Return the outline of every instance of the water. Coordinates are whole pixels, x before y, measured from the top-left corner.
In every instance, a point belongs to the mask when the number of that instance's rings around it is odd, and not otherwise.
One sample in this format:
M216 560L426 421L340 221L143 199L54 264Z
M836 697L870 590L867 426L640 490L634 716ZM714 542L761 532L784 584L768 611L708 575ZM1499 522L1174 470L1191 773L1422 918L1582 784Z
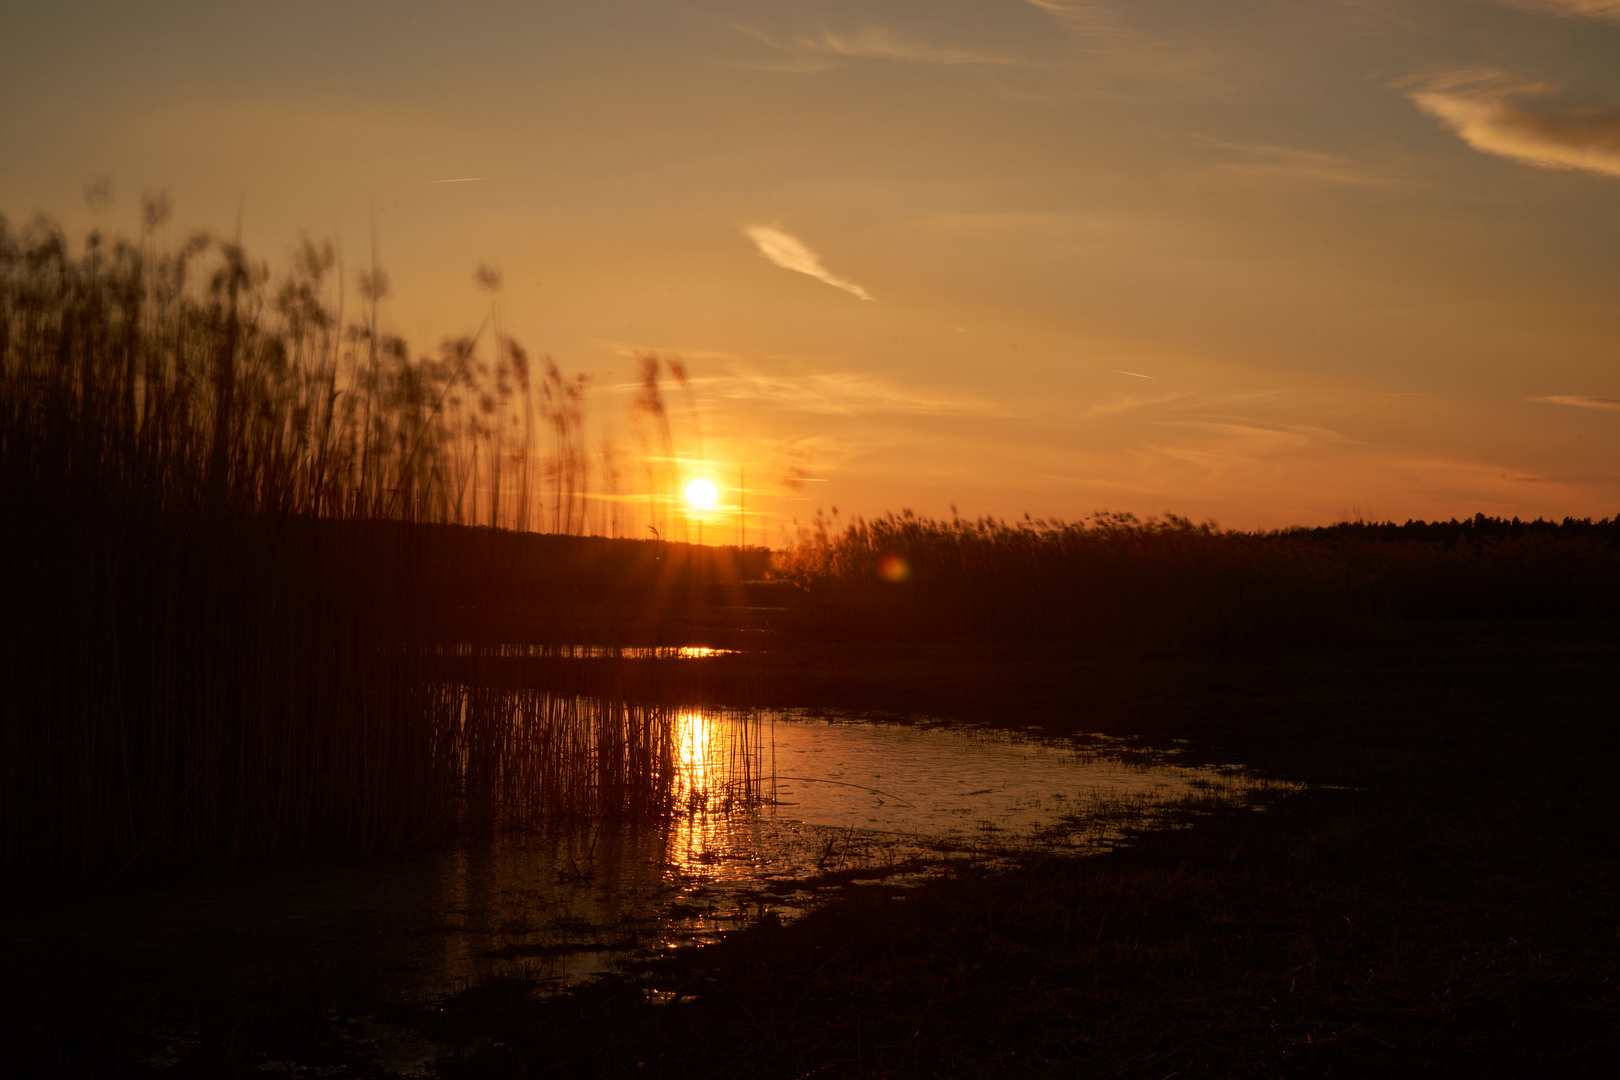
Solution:
M664 824L607 823L514 836L386 861L306 867L128 899L80 902L12 921L8 952L15 957L52 952L70 940L84 965L123 967L135 979L193 985L300 977L412 998L450 993L489 975L520 973L564 986L606 971L628 956L707 940L760 919L793 919L831 888L865 879L916 880L959 860L993 861L1032 847L1083 854L1115 844L1126 829L1166 824L1193 803L1257 801L1282 790L1226 769L1183 767L1169 759L1127 762L1106 742L1087 749L1005 733L772 713L689 711L677 717L676 796L683 811Z
M435 646L434 655L450 657L480 657L504 659L560 659L564 660L613 659L701 660L737 654L739 650L701 646L614 646L567 644L481 644L460 643Z

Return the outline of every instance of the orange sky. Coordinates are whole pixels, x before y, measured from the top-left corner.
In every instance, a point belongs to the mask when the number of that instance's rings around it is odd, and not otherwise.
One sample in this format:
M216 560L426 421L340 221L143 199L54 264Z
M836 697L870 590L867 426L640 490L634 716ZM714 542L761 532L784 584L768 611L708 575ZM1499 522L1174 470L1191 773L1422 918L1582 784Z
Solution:
M745 465L753 540L780 540L780 520L826 508L1076 518L1100 509L1182 514L1240 528L1322 523L1342 516L1609 515L1620 509L1620 3L1615 0L1134 0L910 0L903 2L585 1L435 4L59 3L8 16L0 111L0 210L16 225L42 210L77 230L92 220L79 194L90 177L110 176L117 197L97 220L132 233L141 191L169 191L179 224L231 231L240 209L245 242L276 265L304 233L340 238L353 270L375 241L395 284L385 320L420 349L477 326L487 301L471 280L480 261L503 270L508 323L528 349L593 376L592 425L625 439L635 352L679 353L693 374L705 454L728 506ZM671 397L677 451L695 460L697 439L684 403Z

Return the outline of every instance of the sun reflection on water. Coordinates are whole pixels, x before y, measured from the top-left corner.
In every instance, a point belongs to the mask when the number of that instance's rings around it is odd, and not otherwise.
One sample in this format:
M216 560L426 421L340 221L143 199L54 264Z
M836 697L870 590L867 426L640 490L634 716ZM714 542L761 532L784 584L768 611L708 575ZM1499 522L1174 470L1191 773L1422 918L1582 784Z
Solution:
M721 834L732 831L735 811L756 809L770 801L771 781L765 770L765 749L768 740L767 725L757 714L732 714L714 711L688 711L677 715L674 736L675 777L673 787L677 811L670 835L670 860L678 872L709 873L726 845Z
M675 732L676 772L674 786L677 815L670 839L670 860L677 869L686 873L698 873L713 857L704 842L710 823L711 804L719 778L718 774L721 763L717 759L717 724L714 717L696 712L684 712L677 717Z
M598 821L509 834L376 865L303 872L305 877L262 883L231 903L208 901L209 915L239 941L246 930L301 920L285 949L345 949L351 966L426 995L445 993L490 975L518 973L566 987L611 969L627 957L680 944L709 942L760 920L792 920L832 892L860 879L904 884L968 859L987 866L1017 853L1076 854L1105 850L1134 831L1171 824L1201 806L1263 806L1294 786L1256 780L1230 769L1177 765L1174 753L1150 759L1116 753L1102 740L1089 748L1009 734L778 712L690 708L671 710L668 742L660 735L654 756L669 771L673 805L655 821ZM144 933L146 940L179 940L196 933L196 904L173 907L175 932ZM349 940L345 928L359 921L393 928Z

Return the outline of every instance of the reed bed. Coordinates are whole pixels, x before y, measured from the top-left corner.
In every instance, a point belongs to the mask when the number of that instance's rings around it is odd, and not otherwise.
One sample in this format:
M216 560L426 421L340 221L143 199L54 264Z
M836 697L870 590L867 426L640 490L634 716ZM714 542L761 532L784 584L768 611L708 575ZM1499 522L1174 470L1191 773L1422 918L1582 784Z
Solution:
M465 823L482 828L524 828L546 821L575 817L595 819L665 819L677 812L683 783L682 762L677 752L678 714L670 708L532 691L507 691L478 686L446 685L436 688L436 712L449 720L437 733L442 756L459 783L459 801Z
M308 243L279 281L235 243L199 234L170 249L158 243L166 207L150 200L139 240L112 243L92 233L78 250L48 221L13 230L0 218L0 640L0 885L34 887L183 867L210 870L318 851L386 851L477 824L510 824L562 813L649 815L668 812L668 716L645 703L563 704L531 687L494 692L449 686L430 659L437 642L463 640L468 629L570 642L582 627L558 616L616 596L640 621L608 628L612 638L657 645L682 628L694 594L739 581L747 553L695 552L686 545L517 532L584 529L582 386L500 333L497 276L481 272L493 301L485 326L422 357L378 329L387 278L375 265L361 273L358 309L346 313L333 250ZM534 418L552 444L542 453Z
M319 851L385 851L446 837L466 829L519 827L562 816L660 818L673 812L672 712L658 703L701 690L700 663L665 657L592 659L540 655L515 672L476 655L443 657L433 640L437 575L416 531L389 523L264 516L97 516L89 511L1 534L6 592L0 615L0 815L3 822L4 882L15 885L100 879L154 868L239 866Z
M564 656L571 646L733 645L750 639L1055 642L1067 647L1237 645L1329 639L1360 621L1382 618L1612 618L1620 603L1615 522L1412 524L1244 535L1186 521L1101 514L1081 523L932 520L905 513L834 529L821 519L785 552L670 544L662 499L674 450L658 372L687 387L683 366L646 356L634 415L647 457L649 541L568 534L588 528L584 386L502 334L497 274L479 273L492 301L484 326L422 357L379 329L387 276L375 265L361 273L358 309L346 313L333 251L307 244L279 280L235 243L198 234L176 247L159 244L166 207L152 200L138 241L112 243L92 233L77 250L48 221L0 231L0 877L6 885L80 881L164 867L241 865L315 850L386 851L474 823L526 822L539 813L663 814L661 702L684 697L738 704L770 699L769 676L742 664ZM539 693L605 702L559 716ZM488 652L518 642L554 650L515 659ZM609 522L628 527L631 503L619 498ZM445 656L444 644L476 645L466 657Z
M70 554L90 571L74 579L27 573L13 579L0 625L5 752L0 755L0 804L7 884L78 881L165 867L225 868L320 851L385 851L474 829L518 827L556 816L661 817L672 812L671 712L656 705L437 680L411 630L415 617L395 579L413 576L412 551L363 535L377 527L353 522L350 542L309 521L200 519L183 531L125 531L115 543L106 530L69 530ZM62 547L28 553L11 533L8 566L30 569L65 555ZM78 621L85 611L100 616L91 626Z
M856 635L871 639L1057 642L1087 646L1222 647L1332 640L1367 622L1396 619L1613 619L1620 610L1620 519L1519 522L1478 516L1465 522L1388 524L1344 523L1324 528L1249 533L1226 531L1178 517L1142 520L1128 514L1099 514L1079 522L930 519L907 512L833 529L822 517L774 560L774 572L798 584L806 594L796 627L807 636Z

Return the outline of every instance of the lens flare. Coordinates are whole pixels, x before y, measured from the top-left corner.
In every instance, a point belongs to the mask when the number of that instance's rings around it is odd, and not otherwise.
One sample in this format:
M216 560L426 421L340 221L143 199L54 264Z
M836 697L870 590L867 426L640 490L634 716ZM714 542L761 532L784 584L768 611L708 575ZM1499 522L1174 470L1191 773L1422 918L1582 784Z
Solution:
M880 558L877 567L879 575L888 581L897 583L906 581L911 575L911 568L907 560L896 554L886 554Z
M697 479L689 483L685 490L687 501L694 507L700 509L709 509L715 505L718 497L718 491L715 485L707 479Z

